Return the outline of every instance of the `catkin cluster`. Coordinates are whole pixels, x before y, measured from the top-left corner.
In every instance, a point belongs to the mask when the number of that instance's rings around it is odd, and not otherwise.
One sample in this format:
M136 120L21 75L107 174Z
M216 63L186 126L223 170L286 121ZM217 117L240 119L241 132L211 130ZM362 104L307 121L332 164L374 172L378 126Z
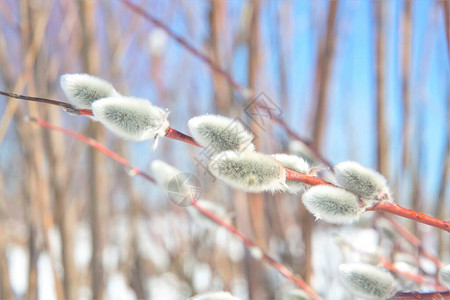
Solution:
M77 109L92 109L93 118L106 126L109 130L123 138L135 141L143 141L165 135L169 128L168 115L167 111L151 104L150 100L131 97L126 97L119 94L110 83L102 79L86 74L66 74L60 77L61 88L68 99Z

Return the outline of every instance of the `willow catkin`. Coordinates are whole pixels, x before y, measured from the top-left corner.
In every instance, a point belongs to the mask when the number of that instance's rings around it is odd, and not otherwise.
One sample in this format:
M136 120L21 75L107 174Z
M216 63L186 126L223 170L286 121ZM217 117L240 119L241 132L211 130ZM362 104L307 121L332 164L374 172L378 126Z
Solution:
M130 97L110 97L97 100L92 104L92 108L94 117L114 133L126 139L137 141L141 141L165 135L169 127L168 116L168 112L151 104L149 100Z
M283 166L271 157L260 153L252 152L245 152L241 153L230 151L226 151L215 156L209 165L209 169L213 175L235 188L248 192L258 193L259 192L269 191L273 192L287 189L286 182L286 172Z
M103 98L120 96L119 94L109 82L94 76L87 74L65 74L60 77L60 85L64 93L70 102L76 107L82 109L91 109L92 103L97 100Z
M348 190L369 200L375 200L389 195L389 190L387 186L387 182L383 175L369 168L364 167L357 162L349 161L343 162L336 165L334 169L336 178L338 184Z
M395 289L396 282L389 272L380 269L374 266L366 264L341 264L339 267L339 272L343 282L348 289L353 293L359 296L370 299L385 299L390 297L393 293Z
M246 151L254 151L254 145L251 143L254 138L253 134L248 131L240 121L216 115L202 115L190 119L188 123L189 129L194 139L203 147L215 154L225 151L235 151L239 152Z
M322 219L325 221L332 223L351 223L359 219L362 210L359 206L357 196L343 189L326 185L319 185L311 188L303 194L302 199L303 202L308 211L314 215L318 219Z

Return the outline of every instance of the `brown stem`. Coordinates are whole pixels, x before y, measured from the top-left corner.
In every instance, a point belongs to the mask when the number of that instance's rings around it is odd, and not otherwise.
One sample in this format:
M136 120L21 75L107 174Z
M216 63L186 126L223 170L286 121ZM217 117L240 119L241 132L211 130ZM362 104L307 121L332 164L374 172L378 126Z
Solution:
M428 215L409 209L403 207L393 202L381 201L376 204L372 207L368 208L367 211L380 211L389 213L400 216L441 229L450 232L450 222L437 219Z
M0 95L6 96L7 97L14 98L22 100L37 102L42 103L58 106L62 108L68 112L69 113L79 115L93 116L92 111L88 109L78 109L69 103L64 102L56 100L45 98L28 96L19 94L12 93L8 92L0 91Z

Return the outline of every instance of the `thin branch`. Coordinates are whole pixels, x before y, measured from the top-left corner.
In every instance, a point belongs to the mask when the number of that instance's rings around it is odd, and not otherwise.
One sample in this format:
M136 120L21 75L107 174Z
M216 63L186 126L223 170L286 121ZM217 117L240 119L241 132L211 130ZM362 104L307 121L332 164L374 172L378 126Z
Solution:
M413 220L417 222L425 224L450 232L450 222L437 219L428 215L409 209L403 207L393 202L381 201L376 204L372 207L367 209L367 211L380 211L389 213L406 218Z
M440 268L441 264L442 264L440 260L434 255L426 250L423 246L421 240L390 216L383 216L383 218L384 218L390 222L396 230L398 232L411 244L415 247L418 248L420 253L425 257L429 259L439 268Z
M367 210L370 211L381 211L386 212L407 218L422 223L442 229L446 231L450 231L450 227L449 222L443 221L416 211L404 208L392 202L380 202ZM318 177L304 174L288 169L286 169L287 175L287 180L302 182L311 185L332 185L332 184ZM193 138L174 129L170 128L166 135L169 138L200 147L200 146ZM34 99L30 101L35 101L66 107L71 104L49 99L25 96L23 95L12 94L16 98L24 100ZM92 116L92 110L79 110L75 108L75 110L81 114ZM42 99L46 101L39 101L35 99ZM8 95L11 93L0 92ZM45 122L40 120L39 120L41 122Z
M92 111L87 109L78 109L69 103L64 102L47 98L37 97L28 96L24 95L1 91L0 90L0 95L1 95L12 98L29 101L43 103L58 106L62 108L66 111L71 114L82 115L92 116Z
M399 292L394 295L395 296L389 299L394 300L409 300L413 299L424 300L434 300L443 299L441 300L449 299L450 295L450 291L438 292L430 292L426 293L418 292L413 291L415 292Z
M129 168L132 174L139 175L149 182L155 184L157 183L151 176L141 170L137 167L131 165L126 159L94 140L67 129L59 127L39 119L33 118L29 118L30 121L34 122L40 126L63 133L80 141L94 148L126 167ZM314 291L311 287L306 284L302 279L295 275L286 267L274 259L270 256L263 252L262 260L273 267L281 274L300 288L306 292L315 300L321 299ZM231 233L243 241L244 244L248 247L257 247L255 243L232 225L224 221L218 216L212 212L197 205L196 201L193 201L193 206L203 214L214 222L223 227Z

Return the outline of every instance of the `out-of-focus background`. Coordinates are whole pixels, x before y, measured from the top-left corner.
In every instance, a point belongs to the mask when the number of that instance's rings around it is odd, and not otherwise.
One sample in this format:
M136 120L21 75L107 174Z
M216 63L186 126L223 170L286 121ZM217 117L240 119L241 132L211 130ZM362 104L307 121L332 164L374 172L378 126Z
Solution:
M4 98L0 100L0 299L184 299L197 293L214 290L226 290L243 299L277 299L292 286L288 281L253 257L240 243L219 229L204 227L183 208L172 204L163 190L136 177L130 177L124 168L80 142L24 121L25 116L37 117L93 138L126 157L135 165L149 172L152 160L161 159L186 172L196 174L202 182L204 198L224 206L235 226L254 239L261 248L300 275L326 299L349 299L349 295L337 277L337 265L341 262L361 259L340 249L333 237L337 235L354 243L356 248L373 253L379 246L391 260L399 251L417 255L417 251L402 244L401 238L390 239L383 236L374 213L369 213L358 225L334 226L313 219L304 209L298 196L278 194L248 194L228 188L223 182L211 180L202 168L202 155L198 149L163 138L154 152L150 142L135 143L122 140L88 118L71 116L58 108ZM354 160L378 170L388 178L395 200L402 205L449 220L449 113L450 91L449 34L450 3L445 0L379 0L311 1L240 0L150 1L135 0L139 5L232 75L236 81L278 108L282 118L293 130L312 143L333 164L346 160ZM171 126L188 134L187 121L194 116L210 112L238 118L256 133L257 150L267 153L295 151L302 155L302 145L293 145L284 128L267 118L258 122L250 118L246 109L252 102L233 89L227 81L164 32L125 6L121 0L0 0L0 90L66 101L59 85L59 76L65 73L89 73L110 81L120 93L149 99L155 104L169 109ZM448 263L450 259L449 235L432 228L400 220L420 238L427 249Z

